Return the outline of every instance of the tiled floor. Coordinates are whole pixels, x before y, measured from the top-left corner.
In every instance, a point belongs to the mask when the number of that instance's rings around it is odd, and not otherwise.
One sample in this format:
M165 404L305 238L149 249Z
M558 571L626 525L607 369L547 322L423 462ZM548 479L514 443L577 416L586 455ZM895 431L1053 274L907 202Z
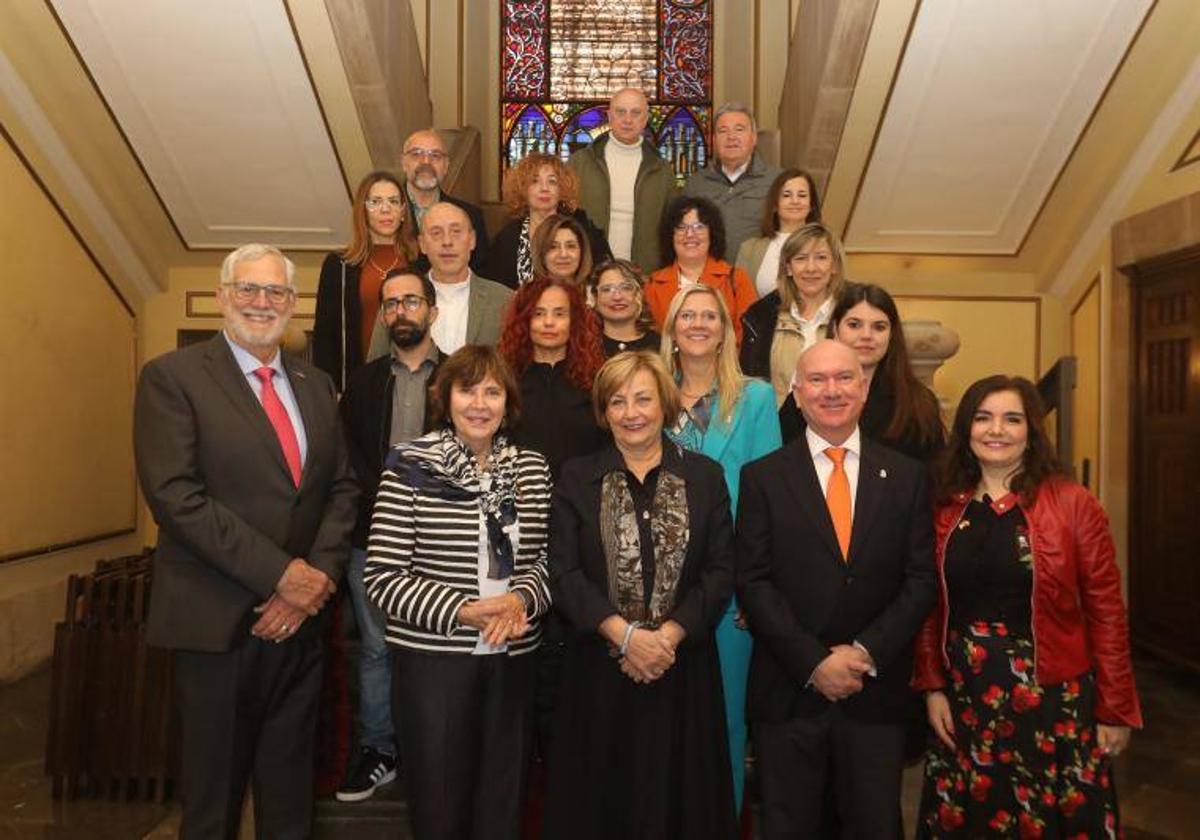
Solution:
M177 812L167 806L150 803L125 803L88 800L58 803L52 799L42 765L49 686L49 671L42 671L14 685L0 687L0 837L106 840L173 837L177 829ZM1147 728L1135 735L1130 749L1117 764L1117 781L1123 822L1129 839L1200 838L1200 679L1157 662L1143 659L1136 664ZM395 783L370 802L346 806L332 801L319 803L315 838L353 837L359 840L408 837L400 785ZM910 826L920 788L919 767L905 779L905 819Z

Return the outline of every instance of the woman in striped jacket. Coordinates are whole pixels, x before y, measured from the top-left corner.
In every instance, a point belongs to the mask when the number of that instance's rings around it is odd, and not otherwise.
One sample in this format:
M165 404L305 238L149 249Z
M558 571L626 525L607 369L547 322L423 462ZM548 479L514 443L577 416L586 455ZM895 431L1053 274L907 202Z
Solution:
M551 474L542 455L510 445L505 430L519 418L519 387L502 357L491 347L466 346L444 361L431 391L434 412L446 421L440 429L393 450L382 476L368 543L365 579L368 596L386 615L386 637L393 650L393 716L397 723L413 833L416 838L517 837L530 740L533 656L541 635L537 622L550 606L545 563Z

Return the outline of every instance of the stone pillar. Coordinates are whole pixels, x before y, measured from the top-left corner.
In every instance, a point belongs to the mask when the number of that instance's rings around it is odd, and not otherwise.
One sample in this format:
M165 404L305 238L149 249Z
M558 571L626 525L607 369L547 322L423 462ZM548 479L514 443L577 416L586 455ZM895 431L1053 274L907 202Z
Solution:
M903 325L910 362L914 372L919 380L937 394L933 380L935 371L948 359L954 356L960 345L960 339L956 332L935 320L904 320ZM938 395L944 411L948 406L943 396Z

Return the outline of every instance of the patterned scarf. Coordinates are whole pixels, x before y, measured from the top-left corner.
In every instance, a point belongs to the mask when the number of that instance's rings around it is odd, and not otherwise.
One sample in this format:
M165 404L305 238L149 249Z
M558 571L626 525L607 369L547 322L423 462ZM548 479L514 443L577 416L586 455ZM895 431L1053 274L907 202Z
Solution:
M521 231L519 239L517 257L517 276L519 285L524 285L533 279L533 270L531 252L531 219L527 213L522 222Z
M643 581L640 537L635 509L624 469L607 473L602 479L600 514L600 528L606 561L610 600L627 621L638 621L653 628L659 625L673 606L690 534L685 481L667 470L660 470L651 510L651 532L655 562L654 584L647 609Z
M494 580L507 579L513 575L514 550L507 528L516 522L516 477L517 447L510 445L502 433L494 437L487 470L490 479L485 490L476 457L453 430L447 427L394 448L389 456L387 467L395 471L410 486L440 498L456 501L478 499L484 515L488 537L489 560L488 577Z

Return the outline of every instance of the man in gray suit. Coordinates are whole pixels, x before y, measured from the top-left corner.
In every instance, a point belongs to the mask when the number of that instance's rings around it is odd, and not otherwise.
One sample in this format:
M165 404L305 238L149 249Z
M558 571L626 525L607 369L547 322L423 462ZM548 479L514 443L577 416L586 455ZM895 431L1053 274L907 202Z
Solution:
M279 343L295 305L294 266L275 247L248 244L226 256L216 296L225 320L222 332L207 343L165 354L147 363L141 372L135 403L135 447L140 484L158 527L147 641L174 650L175 690L181 717L181 837L235 837L247 780L254 775L256 834L261 837L307 837L311 832L315 734L324 652L325 605L342 573L357 512L358 491L342 436L334 390L328 376L303 361L281 355Z
M438 318L430 328L435 344L442 353L450 355L466 344L495 345L499 340L505 308L513 292L505 286L474 274L468 263L477 238L468 215L462 208L447 202L438 202L426 211L418 239L421 250L428 258L431 266L428 276L435 288L438 305ZM389 331L379 321L374 328L368 361L390 353Z

